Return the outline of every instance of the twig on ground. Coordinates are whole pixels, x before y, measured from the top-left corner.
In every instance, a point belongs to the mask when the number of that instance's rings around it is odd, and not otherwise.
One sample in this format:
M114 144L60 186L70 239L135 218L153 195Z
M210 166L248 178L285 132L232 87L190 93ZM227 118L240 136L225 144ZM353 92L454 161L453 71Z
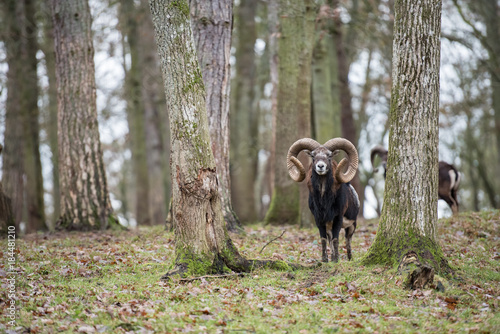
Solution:
M180 281L184 282L198 280L198 279L215 278L233 277L236 276L244 276L249 274L247 273L233 273L231 274L213 275L208 275L195 277L189 278L183 278L178 281Z
M270 241L265 245L263 247L260 251L259 254L261 254L265 247L266 247L271 243L276 240L280 238L284 235L285 231L284 229L282 233L280 236L279 236L275 238Z

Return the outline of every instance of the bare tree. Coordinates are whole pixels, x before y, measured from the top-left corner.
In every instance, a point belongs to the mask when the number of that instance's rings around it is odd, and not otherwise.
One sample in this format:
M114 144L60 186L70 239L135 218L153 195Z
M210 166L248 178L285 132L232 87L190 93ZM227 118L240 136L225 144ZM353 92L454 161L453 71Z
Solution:
M291 143L299 139L298 126L299 104L299 90L305 87L299 82L308 78L310 83L310 73L300 72L300 60L306 61L310 63L312 48L308 43L303 43L306 20L306 12L312 9L312 3L299 0L280 0L279 5L280 25L278 43L279 70L278 75L279 79L277 99L275 154L274 169L275 178L273 194L270 206L265 218L266 223L273 224L298 224L300 219L300 206L298 186L288 177L285 157ZM306 47L311 47L311 50L307 50L309 60L301 59L301 55ZM305 90L309 94L309 85Z
M102 156L97 117L95 80L94 71L94 52L91 33L91 18L89 5L86 0L67 1L61 0L52 0L51 5L55 37L56 72L58 93L59 165L61 188L61 216L58 222L58 228L85 230L106 228L117 223L112 214Z
M232 106L230 123L231 129L231 185L234 208L239 218L245 222L251 222L256 220L256 207L254 197L254 183L256 178L257 160L257 112L254 108L254 102L255 98L254 89L256 78L256 62L254 49L257 36L255 18L258 1L242 0L238 6L235 21L237 34L236 39L235 65L236 71L232 92Z
M421 261L432 264L437 271L449 269L436 239L438 171L438 133L441 3L439 0L409 0L396 2L393 50L393 80L390 119L389 153L383 211L375 240L364 259L363 263L393 264L399 262L404 255L412 251L416 253Z
M23 214L26 219L26 232L32 232L46 228L43 194L43 183L39 147L39 125L37 60L36 55L38 48L35 15L36 6L34 0L24 0L22 1L7 1L5 5L6 40L7 62L9 66L7 81L8 93L6 107L6 119L4 169L4 184L6 193L12 200L16 225L23 219Z
M175 248L176 256L174 269L165 275L164 279L173 275L199 275L222 271L224 265L235 271L250 271L258 267L267 266L286 269L288 265L281 261L266 261L248 260L240 255L231 240L225 227L214 156L211 148L209 124L206 109L204 85L196 54L190 23L190 10L186 0L166 1L150 0L150 4L161 63L171 127L170 137L172 150L171 162L172 170L172 205L176 244Z
M209 2L198 0L191 0L191 18L194 39L197 50L198 59L206 89L206 108L208 115L209 128L213 154L215 159L219 181L219 190L224 218L229 230L236 231L241 229L241 224L233 209L231 202L231 188L229 170L229 150L230 146L229 131L229 114L230 68L229 62L230 54L233 6L231 0L214 0ZM245 191L253 193L253 175L245 175L250 181L252 186ZM247 205L252 206L253 202L253 195Z

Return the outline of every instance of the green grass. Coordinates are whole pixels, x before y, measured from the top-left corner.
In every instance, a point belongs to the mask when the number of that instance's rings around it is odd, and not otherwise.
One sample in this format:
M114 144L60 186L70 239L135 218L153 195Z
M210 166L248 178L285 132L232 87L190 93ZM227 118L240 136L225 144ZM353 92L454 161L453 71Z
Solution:
M30 235L16 241L19 272L16 284L17 309L16 332L29 330L34 333L87 332L123 333L128 332L174 333L178 332L213 333L376 333L500 333L500 269L499 211L465 213L457 217L439 221L437 235L443 250L456 273L453 279L438 277L446 287L445 292L429 289L411 291L403 288L404 277L397 274L396 268L378 266L368 267L360 265L359 261L374 240L377 221L361 222L353 238L353 261L348 262L343 247L339 264L329 263L315 269L286 272L260 270L243 277L195 280L190 282L160 282L159 278L168 271L174 259L174 234L163 231L162 227L144 228L129 232L111 231L103 233L59 233L52 235ZM232 236L241 253L250 258L278 259L312 265L320 258L319 236L316 229L300 230L293 227L266 227L255 225L246 228L247 236ZM284 228L287 233L258 253L267 242L280 234ZM5 312L7 296L2 288L0 306ZM8 328L0 324L0 332Z

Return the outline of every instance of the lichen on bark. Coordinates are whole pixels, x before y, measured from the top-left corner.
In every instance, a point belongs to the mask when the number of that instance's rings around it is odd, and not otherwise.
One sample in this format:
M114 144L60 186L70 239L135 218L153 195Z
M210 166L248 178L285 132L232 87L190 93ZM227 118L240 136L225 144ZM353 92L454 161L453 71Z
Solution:
M271 261L248 260L240 254L232 242L225 226L214 156L211 148L203 82L198 81L194 84L185 86L187 82L191 82L199 68L191 32L189 19L180 11L188 2L168 1L150 0L150 4L158 47L160 55L171 128L172 212L176 246L176 257L174 266L162 279L223 272L228 268L237 272L248 271L265 266L282 269L291 268L281 262Z
M437 221L438 151L438 131L440 36L441 3L429 0L423 1L396 2L393 51L393 81L389 122L390 126L388 159L383 211L375 240L368 252L362 260L363 264L397 264L402 256L411 251L415 252L422 263L432 265L437 272L450 272L451 270L441 250L435 234L435 225Z

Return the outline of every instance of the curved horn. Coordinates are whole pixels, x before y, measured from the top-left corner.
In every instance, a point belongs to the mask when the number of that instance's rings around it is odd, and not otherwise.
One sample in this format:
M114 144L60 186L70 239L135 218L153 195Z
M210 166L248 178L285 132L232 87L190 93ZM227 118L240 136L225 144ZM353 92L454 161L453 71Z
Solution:
M387 159L387 155L388 151L382 146L380 145L376 145L376 146L372 148L370 156L371 163L372 165L372 169L374 166L374 160L376 155L379 155L381 159L386 161ZM376 168L372 170L374 173L378 172L378 168Z
M335 175L336 180L341 183L346 183L352 180L356 173L358 166L358 154L356 149L352 143L346 139L342 138L332 138L323 145L329 150L333 152L333 151L338 149L342 150L347 153L347 158L342 159L339 163L336 170ZM349 167L345 173L341 172L345 169L346 164Z
M321 145L314 140L309 138L303 138L298 140L292 144L288 151L287 158L287 166L290 177L296 182L300 182L304 180L306 174L305 169L302 164L297 158L298 154L303 150L307 149L312 151Z

